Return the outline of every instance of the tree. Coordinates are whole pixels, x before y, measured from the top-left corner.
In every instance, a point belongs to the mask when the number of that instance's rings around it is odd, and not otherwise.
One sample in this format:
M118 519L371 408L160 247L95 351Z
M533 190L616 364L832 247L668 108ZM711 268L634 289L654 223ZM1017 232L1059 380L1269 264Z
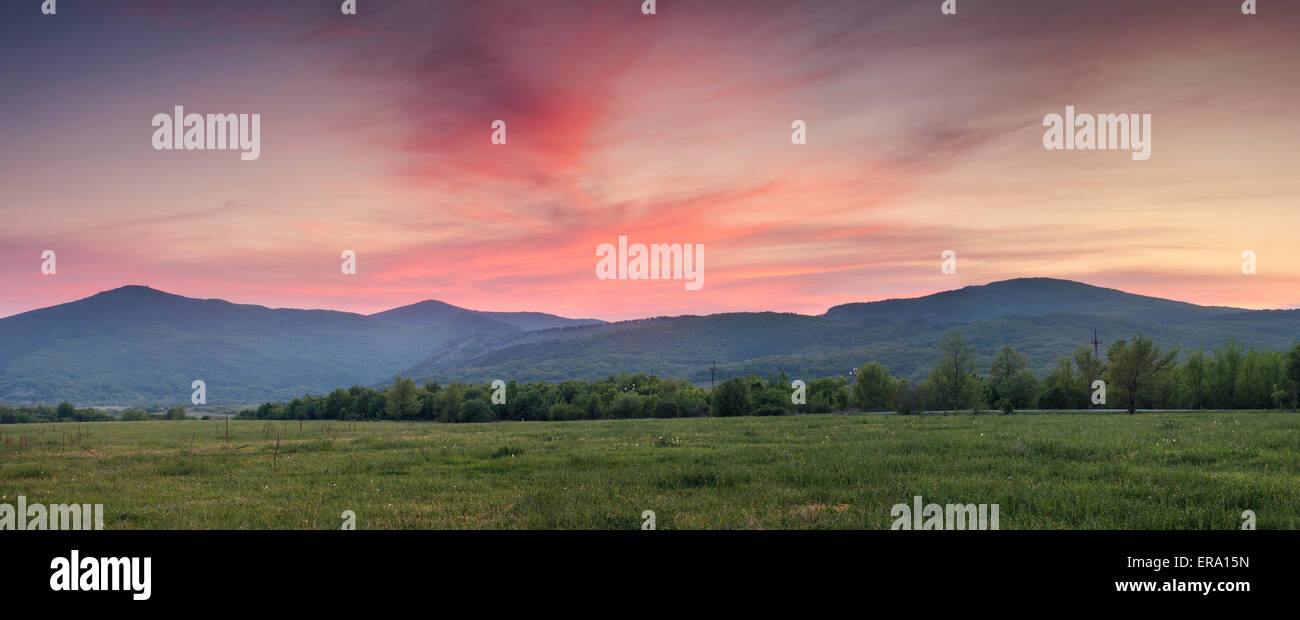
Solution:
M1203 350L1198 349L1187 356L1180 368L1180 389L1184 406L1195 409L1205 409L1213 406L1212 395L1209 382L1209 361Z
M63 401L58 406L56 410L57 420L65 420L71 418L75 415L75 407L67 401Z
M890 409L892 404L891 400L895 387L895 382L886 368L879 361L874 361L860 367L855 376L855 381L852 392L852 404L860 410L865 411L878 411Z
M335 388L328 396L325 403L324 417L328 419L343 419L346 415L347 409L350 399L348 392L341 388Z
M891 397L891 403L895 411L900 414L920 413L928 396L925 386L912 386L905 377L898 382Z
M460 409L460 421L472 423L483 422L490 422L495 421L497 417L488 401L480 398L476 398L465 401Z
M1106 368L1106 363L1097 357L1092 349L1085 345L1076 350L1074 357L1074 361L1079 374L1083 391L1085 395L1089 394L1094 381L1102 378ZM1090 405L1091 401L1086 397L1085 403Z
M169 420L183 420L187 418L186 412L186 408L182 406L168 408L164 416L164 419Z
M1278 390L1278 385L1284 382L1285 372L1284 355L1276 351L1262 350L1251 348L1244 355L1236 383L1234 408L1263 409L1275 407L1274 392Z
M1215 406L1222 409L1230 409L1237 406L1237 384L1244 360L1244 351L1238 342L1234 339L1230 339L1225 343L1215 349L1209 365L1210 373L1210 384L1216 399Z
M1271 397L1274 402L1275 408L1281 410L1285 410L1289 395L1285 389L1276 389L1272 392ZM1279 386L1273 386L1276 388Z
M580 410L582 418L592 420L604 418L604 404L599 394L593 391L586 391L577 395L572 403Z
M679 417L680 413L678 405L675 401L665 399L657 402L653 409L653 417L658 418L674 418Z
M1135 413L1139 400L1157 391L1169 378L1175 366L1174 360L1178 353L1178 348L1163 353L1153 340L1140 333L1129 343L1123 340L1114 343L1107 351L1108 364L1105 373L1108 386L1131 416Z
M947 410L954 410L963 408L975 399L973 378L975 374L975 350L973 345L967 343L963 333L958 330L954 330L943 337L939 344L941 358L934 363L929 379L934 392L933 396L938 407Z
M142 421L150 419L148 413L140 409L130 408L123 411L120 419L123 421Z
M847 384L843 378L839 377L816 378L808 382L808 411L819 413L845 410L848 405L849 392Z
M1004 346L992 362L990 369L989 380L990 395L989 404L1008 412L1018 408L1023 409L1033 407L1038 387L1036 376L1029 370L1027 360L1009 346Z
M748 382L744 379L739 377L734 377L719 384L712 395L711 415L719 417L736 416L743 416L749 414L751 407Z
M1291 408L1294 412L1297 408L1297 403L1300 398L1300 340L1298 340L1290 351L1286 353L1285 375L1286 383L1286 390L1289 392Z
M1067 356L1061 356L1057 361L1056 365L1044 378L1042 382L1042 394L1039 400L1039 406L1048 409L1062 409L1087 408L1089 401L1088 387L1084 382L1083 376L1075 373L1072 364L1071 358Z
M460 415L460 409L463 399L463 387L458 383L453 383L439 393L440 407L438 407L439 413L439 420L445 422L458 422Z
M616 419L628 419L640 417L642 403L642 399L634 394L626 393L622 393L616 397L609 408L609 416Z
M577 420L581 418L581 413L576 406L561 401L552 404L547 410L544 418L548 420L558 421Z
M394 380L393 386L389 389L385 412L388 418L399 420L415 417L420 412L422 404L420 400L415 382L409 377L403 378L399 377Z

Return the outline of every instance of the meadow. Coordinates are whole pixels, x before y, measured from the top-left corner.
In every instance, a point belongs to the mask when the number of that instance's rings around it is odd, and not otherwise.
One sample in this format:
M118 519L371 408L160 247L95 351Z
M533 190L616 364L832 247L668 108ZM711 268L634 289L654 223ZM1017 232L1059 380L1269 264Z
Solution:
M805 528L888 529L891 507L920 495L926 503L999 503L1002 529L1238 529L1245 509L1255 511L1259 529L1300 527L1300 415L1286 412L1221 412L986 414L930 415L856 414L464 424L419 422L253 421L224 421L155 421L73 424L21 424L0 426L0 502L103 503L106 529L338 529L345 509L356 512L356 528L640 528L642 511L654 510L658 529Z

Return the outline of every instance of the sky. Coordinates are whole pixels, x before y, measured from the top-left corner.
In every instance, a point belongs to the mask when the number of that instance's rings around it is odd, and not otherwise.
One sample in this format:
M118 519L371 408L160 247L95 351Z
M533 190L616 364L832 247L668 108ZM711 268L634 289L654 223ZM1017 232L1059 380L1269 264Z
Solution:
M605 319L765 310L819 314L834 304L920 295L1015 277L1056 277L1201 304L1261 308L1300 307L1300 113L1300 3L1260 0L1257 15L1242 15L1237 0L1124 1L958 0L956 16L940 14L941 0L814 2L659 0L655 15L642 15L640 1L358 1L358 15L342 15L339 1L213 2L58 0L56 15L41 15L39 0L19 0L0 7L0 278L0 317L61 303L132 283L187 296L282 307L325 308L370 313L430 298L478 310L526 310ZM151 119L178 106L199 114L260 113L260 158L244 162L234 150L155 150ZM1082 113L1151 114L1151 158L1140 162L1123 150L1045 150L1043 119L1068 107ZM630 242L703 244L705 286L689 291L680 280L603 280L596 277L598 245ZM356 252L357 274L341 273L342 251ZM41 273L44 250L56 251L56 274ZM494 120L506 121L506 144L492 144ZM1242 252L1255 252L1256 274L1242 274ZM806 124L806 144L791 143L795 120ZM956 274L941 273L942 255L956 253Z

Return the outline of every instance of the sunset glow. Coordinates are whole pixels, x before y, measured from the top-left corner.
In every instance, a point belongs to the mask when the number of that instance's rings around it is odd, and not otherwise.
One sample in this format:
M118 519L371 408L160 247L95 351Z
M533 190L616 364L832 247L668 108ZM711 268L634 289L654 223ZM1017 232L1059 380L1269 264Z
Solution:
M130 283L179 294L280 307L327 308L370 313L430 298L479 310L527 310L611 320L661 315L770 310L817 314L838 303L920 295L1008 278L1050 276L1207 305L1281 309L1300 305L1299 115L1300 5L1273 3L1255 19L1218 20L1212 10L1238 11L1233 2L1188 1L1179 12L1130 1L969 4L955 20L934 19L937 2L676 2L649 20L628 2L458 2L369 7L342 29L329 2L213 3L181 12L162 4L65 1L55 22L32 10L0 19L0 111L0 317L58 304ZM178 153L152 149L150 119L179 105L198 113L260 113L261 157L244 162L232 151ZM1151 158L1135 162L1126 152L1044 150L1042 118L1067 108L1153 115ZM622 236L641 243L704 244L708 278L697 292L676 281L600 280L595 249ZM58 252L58 275L42 276L40 255L47 248ZM340 274L340 251L357 252L358 275ZM942 251L958 253L958 275L939 273ZM492 145L490 124L508 122L508 144ZM807 145L790 144L793 120L807 122ZM1258 255L1258 274L1241 274L1242 251Z

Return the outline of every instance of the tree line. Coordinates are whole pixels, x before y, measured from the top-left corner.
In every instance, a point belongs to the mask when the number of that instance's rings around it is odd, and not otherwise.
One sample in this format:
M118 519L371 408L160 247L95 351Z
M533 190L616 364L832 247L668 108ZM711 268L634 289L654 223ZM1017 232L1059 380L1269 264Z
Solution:
M798 389L785 372L760 377L753 374L725 379L710 389L681 380L627 372L600 380L481 384L429 381L420 386L409 377L398 377L385 390L362 387L338 388L323 396L305 395L287 402L269 402L239 412L236 419L421 420L453 423L510 420L548 421L715 416L776 415L846 411L894 411L905 414L929 411L1059 409L1200 409L1296 409L1300 394L1300 340L1289 352L1245 348L1232 339L1210 351L1194 350L1178 361L1179 348L1165 350L1143 334L1113 343L1100 358L1087 345L1060 359L1040 378L1030 369L1026 357L1005 345L994 357L986 371L978 366L975 346L956 330L947 333L938 344L939 356L924 379L914 382L894 376L878 361L856 368L851 381L843 377L814 378ZM158 414L132 408L115 417L96 409L78 409L65 402L56 407L0 407L0 423L164 419L186 419L186 408L176 406Z
M32 423L83 422L161 420L179 420L188 419L187 409L183 407L171 407L156 413L137 408L128 408L115 416L104 410L91 407L77 408L65 400L57 406L42 405L22 406L11 406L0 403L0 424Z
M1138 408L1172 409L1296 409L1300 394L1300 340L1288 351L1246 348L1232 339L1210 351L1199 349L1191 352L1178 362L1179 348L1164 350L1145 334L1113 343L1101 359L1085 345L1069 356L1062 356L1041 379L1029 370L1026 358L1007 346L995 356L986 375L977 373L974 348L959 331L949 332L939 343L940 355L926 380L915 388L917 398L931 410L984 409L1055 409L1118 408L1134 413ZM891 389L908 391L905 382Z
M940 354L925 379L916 382L894 377L880 362L870 362L855 370L852 383L841 376L808 380L803 400L795 399L791 376L781 373L727 378L710 390L679 380L625 373L597 381L508 383L500 386L429 382L421 386L408 378L396 378L392 386L382 391L356 386L321 397L306 396L286 403L267 403L238 417L257 419L376 419L475 422L499 420L574 420L821 413L851 410L914 413L924 411L1058 409L1199 409L1296 409L1300 391L1300 341L1288 352L1247 348L1232 340L1210 351L1195 350L1178 362L1179 349L1165 350L1143 334L1113 343L1100 358L1087 345L1060 359L1042 378L1033 373L1025 357L1008 346L1002 348L984 373L977 365L975 348L957 329L945 335L938 344ZM491 396L496 391L505 402L493 403Z

